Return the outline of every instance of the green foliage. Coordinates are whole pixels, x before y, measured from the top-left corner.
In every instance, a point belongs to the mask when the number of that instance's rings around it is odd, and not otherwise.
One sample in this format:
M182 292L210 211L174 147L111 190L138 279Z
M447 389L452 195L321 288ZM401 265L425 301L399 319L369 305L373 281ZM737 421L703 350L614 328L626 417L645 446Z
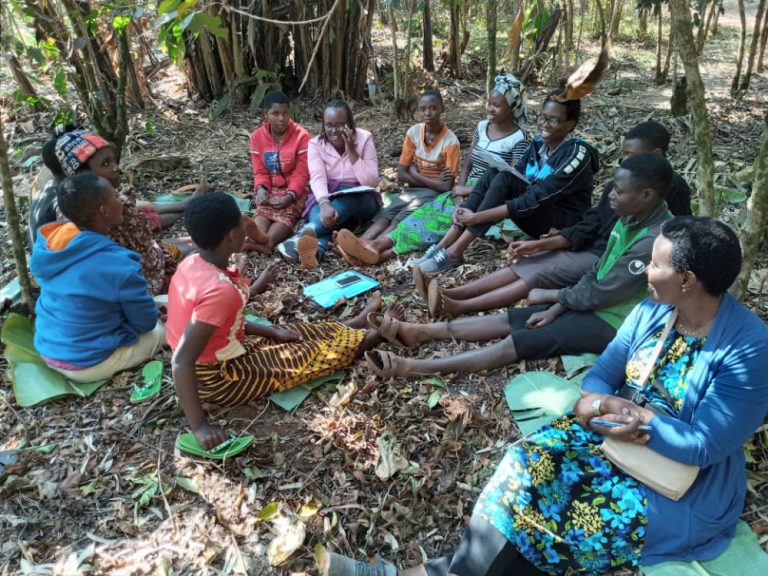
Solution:
M223 25L219 16L212 15L197 8L199 0L163 0L158 7L158 17L155 21L155 26L159 27L158 40L173 61L178 63L184 56L185 52L184 37L185 32L196 38L202 30L222 38L228 38L229 32Z

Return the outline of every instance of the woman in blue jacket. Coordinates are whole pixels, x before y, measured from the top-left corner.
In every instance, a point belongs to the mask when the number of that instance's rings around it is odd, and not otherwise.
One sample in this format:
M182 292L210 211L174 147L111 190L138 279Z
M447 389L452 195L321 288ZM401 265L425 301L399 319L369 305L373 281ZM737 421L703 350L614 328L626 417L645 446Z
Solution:
M746 477L742 445L762 422L768 409L768 328L758 317L725 293L740 271L741 255L738 239L730 227L712 218L684 216L667 221L655 243L647 273L650 298L637 306L585 379L582 396L571 412L511 446L483 491L456 552L399 574L478 576L509 574L604 574L619 569L670 561L711 560L729 545L745 501ZM701 467L693 485L677 502L665 497L615 467L599 449L605 436L645 445L671 459ZM323 560L326 575L393 576L398 573L393 565L367 565L330 553ZM676 309L677 318L665 339L646 385L636 404L616 394L623 387L633 389L670 316ZM597 418L619 422L616 428L606 428L590 421ZM641 431L640 425L650 426L650 432Z
M108 378L117 372L145 362L164 344L164 325L158 321L158 310L141 273L140 255L115 243L107 234L112 226L120 225L123 218L123 205L112 186L106 179L91 173L83 173L63 180L56 191L59 209L70 220L53 222L40 227L30 264L31 270L40 286L40 295L36 303L35 348L49 366L76 382L91 382Z

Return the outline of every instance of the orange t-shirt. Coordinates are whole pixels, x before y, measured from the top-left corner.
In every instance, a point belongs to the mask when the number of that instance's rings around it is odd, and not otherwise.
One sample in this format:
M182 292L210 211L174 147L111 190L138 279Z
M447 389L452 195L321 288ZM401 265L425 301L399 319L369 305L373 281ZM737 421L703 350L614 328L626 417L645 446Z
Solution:
M455 177L459 177L460 155L460 143L454 133L444 124L442 129L430 146L425 143L426 124L420 123L409 128L404 139L403 148L399 162L402 166L410 166L415 163L420 174L429 178L438 178L443 168L448 167Z

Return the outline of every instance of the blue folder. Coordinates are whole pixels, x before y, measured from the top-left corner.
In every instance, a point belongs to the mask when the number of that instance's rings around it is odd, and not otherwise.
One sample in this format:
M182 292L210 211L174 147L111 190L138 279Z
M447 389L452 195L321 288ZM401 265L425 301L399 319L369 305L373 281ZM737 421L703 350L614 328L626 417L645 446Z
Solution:
M303 291L304 295L311 298L321 306L325 308L330 308L339 300L343 298L351 298L359 295L379 285L377 281L354 270L350 270L335 274L316 283L305 287Z

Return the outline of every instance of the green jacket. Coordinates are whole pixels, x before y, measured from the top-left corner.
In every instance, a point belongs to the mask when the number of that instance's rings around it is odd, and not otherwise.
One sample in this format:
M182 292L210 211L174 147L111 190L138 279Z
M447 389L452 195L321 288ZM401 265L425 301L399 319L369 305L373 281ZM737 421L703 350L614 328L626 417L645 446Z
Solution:
M653 243L660 232L660 228L663 222L672 216L668 210L666 202L662 202L639 222L634 216L620 218L613 227L606 249L594 269L583 276L577 284L559 291L559 302L568 309L582 311L593 311L596 315L615 328L618 328L634 306L647 296L647 282L645 274L645 265L650 261Z

